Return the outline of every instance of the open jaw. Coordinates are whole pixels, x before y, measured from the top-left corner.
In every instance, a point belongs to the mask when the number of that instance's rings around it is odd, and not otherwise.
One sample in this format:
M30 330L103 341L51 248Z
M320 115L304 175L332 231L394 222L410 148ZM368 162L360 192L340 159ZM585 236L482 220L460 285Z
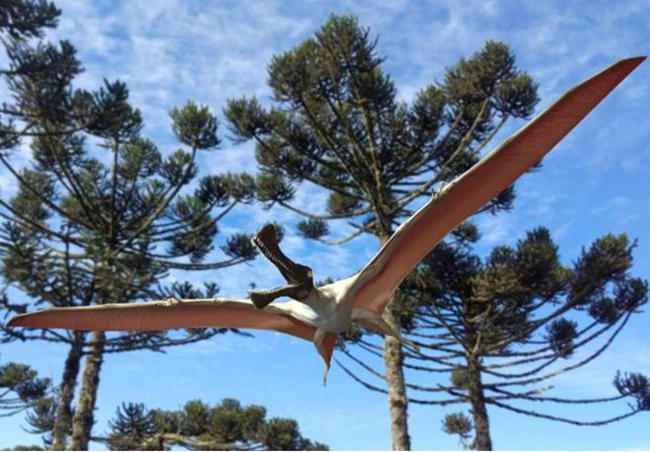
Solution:
M288 296L299 301L304 300L309 294L314 287L313 282L312 270L308 267L294 262L290 259L280 250L275 229L272 224L267 224L252 238L252 242L262 253L268 260L276 266L286 280L288 284L280 287L270 289L250 290L249 293L251 300L257 307L261 309L277 298L283 296Z

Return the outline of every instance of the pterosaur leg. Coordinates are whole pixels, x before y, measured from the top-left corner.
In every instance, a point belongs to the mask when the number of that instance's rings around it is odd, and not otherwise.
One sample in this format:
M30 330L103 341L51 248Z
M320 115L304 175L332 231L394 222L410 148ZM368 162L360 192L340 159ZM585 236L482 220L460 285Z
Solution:
M327 333L325 330L318 328L315 333L313 339L314 344L319 354L323 360L325 364L325 370L322 381L324 387L326 384L327 377L330 367L330 357L324 343Z
M380 332L388 336L390 336L396 339L401 343L411 348L417 352L419 352L419 346L410 340L403 338L399 330L391 327L382 317L379 313L372 311L360 309L353 309L351 316L352 321L356 322L367 328Z

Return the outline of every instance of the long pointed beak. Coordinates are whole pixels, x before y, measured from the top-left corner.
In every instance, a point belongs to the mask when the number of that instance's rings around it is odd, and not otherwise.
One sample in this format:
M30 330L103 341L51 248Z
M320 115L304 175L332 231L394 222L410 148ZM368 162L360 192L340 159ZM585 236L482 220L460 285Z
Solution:
M271 224L266 224L252 239L254 245L257 246L264 256L276 266L289 284L303 284L308 282L311 278L311 269L305 266L296 263L286 256L280 249L276 234L275 227Z
M286 286L265 290L253 290L249 291L252 300L258 308L263 308L276 298L283 296L289 296L295 299L300 300L306 298L314 287L312 271L309 267L296 263L287 257L280 249L276 234L275 227L271 224L266 224L252 239L253 243L271 263L275 265L289 284Z

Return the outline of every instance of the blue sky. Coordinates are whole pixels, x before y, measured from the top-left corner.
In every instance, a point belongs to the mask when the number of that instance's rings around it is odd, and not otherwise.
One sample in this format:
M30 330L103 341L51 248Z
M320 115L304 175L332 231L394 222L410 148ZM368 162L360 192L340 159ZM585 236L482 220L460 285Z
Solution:
M64 10L61 25L50 37L70 39L77 48L87 71L77 80L80 87L96 88L104 77L127 81L134 105L141 109L147 125L144 133L168 153L177 147L169 129L168 110L189 100L209 105L219 117L227 98L254 94L267 102L266 67L272 55L287 50L312 34L331 13L353 13L379 37L378 51L388 57L383 68L394 77L401 99L409 101L422 86L443 78L444 68L480 49L488 38L510 43L520 65L540 83L540 111L566 89L621 58L648 53L650 3L639 1L559 1L529 2L501 1L289 1L102 1L69 0L56 2ZM173 409L196 397L212 403L228 396L267 406L270 416L291 416L299 421L303 434L337 449L385 449L391 446L386 398L358 386L334 365L326 387L321 387L322 363L310 343L260 331L254 339L228 335L161 354L142 352L105 357L96 416L99 434L122 401L144 402L150 407ZM650 278L650 122L650 63L644 63L545 159L542 171L524 176L517 185L518 196L512 213L477 218L483 234L480 251L502 243L514 243L528 229L542 224L551 230L566 263L576 258L581 248L606 232L625 233L639 240L633 274ZM522 417L490 407L493 441L498 449L650 449L647 413L603 428L575 427ZM313 267L316 279L348 277L376 252L378 245L372 238L363 238L336 249L307 242L292 234L297 219L285 210L238 209L221 224L222 232L251 231L270 219L284 223L288 230L283 247L290 256ZM616 369L650 372L649 313L641 313L634 318L607 353L589 366L554 380L553 395L584 397L613 395L611 380ZM222 295L242 297L251 281L264 288L282 281L274 268L262 259L250 264L216 272L172 274L172 278L218 282ZM458 440L439 431L442 416L458 409L412 406L409 412L413 449L459 449ZM13 360L31 364L43 375L59 380L65 348L46 343L4 344L0 350L2 362ZM250 146L234 146L226 139L220 150L202 157L201 166L215 172L252 170L254 162ZM36 443L38 438L21 431L22 417L0 418L0 447ZM554 406L552 412L587 419L604 418L627 409L624 403L577 410ZM325 195L310 186L298 192L296 203L306 210L323 211ZM5 196L13 191L13 180L0 171L0 188ZM525 123L512 121L495 139L494 145ZM346 233L345 225L333 227L333 239ZM27 152L16 154L15 162L27 161Z

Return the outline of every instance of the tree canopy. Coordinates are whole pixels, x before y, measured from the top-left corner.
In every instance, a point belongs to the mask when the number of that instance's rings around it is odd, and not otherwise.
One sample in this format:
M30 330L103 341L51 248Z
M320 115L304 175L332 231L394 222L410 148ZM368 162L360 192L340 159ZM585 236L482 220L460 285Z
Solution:
M301 435L296 421L288 418L266 418L266 409L258 405L242 406L237 399L223 399L220 403L211 406L199 400L188 401L180 410L147 409L143 404L124 404L116 410L115 417L109 421L110 430L104 441L110 450L168 450L172 447L182 447L188 450L329 450L326 445L309 440Z

